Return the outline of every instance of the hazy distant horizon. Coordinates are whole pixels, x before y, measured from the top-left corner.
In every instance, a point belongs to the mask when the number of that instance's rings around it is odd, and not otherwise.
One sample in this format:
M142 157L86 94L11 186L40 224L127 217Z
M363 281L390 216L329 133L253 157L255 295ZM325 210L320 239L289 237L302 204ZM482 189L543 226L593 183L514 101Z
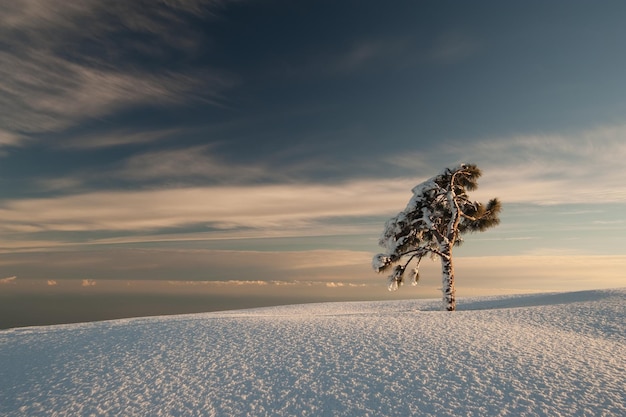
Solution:
M204 292L200 294L134 293L40 293L0 294L0 329L18 327L65 324L148 316L175 315L297 304L345 301L369 301L410 298L433 298L423 294L393 293L381 291L378 297L365 295L358 293L352 295L347 292L337 295L332 293L307 295L302 293L288 296L278 295L273 296L266 294L261 296L252 294L242 295L233 294L227 295L217 295Z
M416 287L406 285L394 292L387 291L385 279L381 276L378 281L370 285L356 286L345 285L341 286L309 283L263 284L239 282L233 285L240 289L224 291L224 284L217 284L221 289L216 291L216 284L197 283L191 288L186 288L182 291L150 290L145 288L128 292L120 291L118 286L130 284L117 282L107 290L97 292L91 287L81 287L81 282L63 283L73 288L54 291L5 291L0 291L0 329L89 322L137 317L185 314L298 304L352 301L375 301L441 299L441 292L434 282L439 277L431 277ZM528 288L472 288L461 284L457 286L457 295L461 300L467 297L541 293L547 291ZM553 290L557 292L569 292L593 289L621 288L625 283L616 279L612 284L597 285L593 280L580 285ZM106 286L101 280L97 285Z
M289 256L285 261L286 273L278 274L272 280L259 273L246 279L203 280L161 279L146 280L108 279L30 279L14 276L0 279L0 328L20 326L56 324L152 315L182 314L278 305L333 301L367 301L401 299L435 299L441 297L441 273L439 261L422 261L418 286L404 285L396 292L388 292L386 274L376 274L370 270L368 253L361 253L358 257L344 259L346 265L341 265L342 259L329 257L326 251L307 261L316 263L308 269L309 273L324 273L321 277L293 272L299 270L289 268ZM626 284L623 273L626 268L626 256L571 257L555 256L507 257L459 257L455 259L457 297L516 294L557 291L572 291L621 287ZM301 266L306 259L301 254L297 264Z

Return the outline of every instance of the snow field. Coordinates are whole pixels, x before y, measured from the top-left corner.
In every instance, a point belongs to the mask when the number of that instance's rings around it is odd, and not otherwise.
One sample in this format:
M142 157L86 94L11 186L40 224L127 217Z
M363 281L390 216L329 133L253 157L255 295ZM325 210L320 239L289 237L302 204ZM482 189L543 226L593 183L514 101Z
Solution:
M455 313L436 311L440 303L430 300L313 304L191 315L133 319L70 325L26 328L0 331L0 415L7 416L386 416L626 416L626 336L624 330L626 290L607 290L576 293L461 299Z

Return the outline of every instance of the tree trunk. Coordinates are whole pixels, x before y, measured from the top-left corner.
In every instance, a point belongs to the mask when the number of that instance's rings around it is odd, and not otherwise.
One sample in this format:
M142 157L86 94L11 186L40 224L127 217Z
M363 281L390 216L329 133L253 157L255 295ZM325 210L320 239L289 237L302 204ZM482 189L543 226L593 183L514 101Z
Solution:
M456 302L454 278L454 270L452 260L452 248L447 247L441 253L445 256L441 256L442 270L442 282L443 304L443 308L448 311L456 311Z

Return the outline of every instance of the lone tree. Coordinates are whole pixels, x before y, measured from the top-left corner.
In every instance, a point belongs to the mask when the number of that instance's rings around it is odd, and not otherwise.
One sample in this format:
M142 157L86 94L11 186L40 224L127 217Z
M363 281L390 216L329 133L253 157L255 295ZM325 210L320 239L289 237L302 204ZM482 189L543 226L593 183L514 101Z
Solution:
M412 284L416 285L419 278L418 269L421 259L426 255L441 258L443 303L444 309L451 311L456 310L456 305L452 249L463 242L461 235L468 232L483 231L499 224L500 201L495 198L489 201L486 205L469 199L467 192L477 189L477 179L482 175L477 165L463 164L452 169L447 168L438 175L412 188L413 196L404 210L386 222L384 231L378 243L387 251L374 256L372 263L374 270L380 273L393 267L389 280L389 291L395 290L403 283L406 270L412 261L416 259L416 264L410 273Z

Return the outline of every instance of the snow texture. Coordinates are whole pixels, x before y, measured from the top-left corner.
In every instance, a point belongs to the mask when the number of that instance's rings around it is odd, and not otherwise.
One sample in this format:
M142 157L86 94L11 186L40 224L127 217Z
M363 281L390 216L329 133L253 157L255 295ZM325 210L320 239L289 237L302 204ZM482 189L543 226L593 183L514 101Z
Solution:
M626 289L463 299L454 313L438 311L440 300L424 300L310 304L247 310L5 330L0 332L0 416L422 416L626 416L626 338L624 326Z

